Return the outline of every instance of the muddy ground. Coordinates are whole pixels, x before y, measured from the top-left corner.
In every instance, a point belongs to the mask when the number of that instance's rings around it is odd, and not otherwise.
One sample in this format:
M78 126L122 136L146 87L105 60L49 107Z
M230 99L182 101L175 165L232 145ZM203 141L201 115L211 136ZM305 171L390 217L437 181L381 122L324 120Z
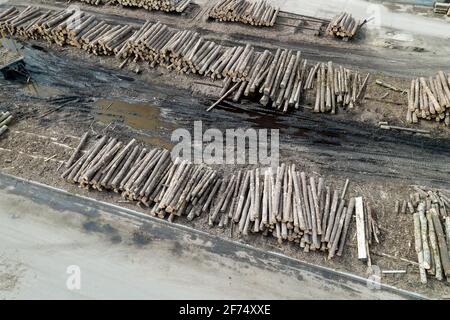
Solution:
M131 65L124 70L118 70L119 61L106 57L93 57L73 48L59 48L39 42L26 42L22 50L33 76L33 83L27 85L0 80L0 111L9 110L15 114L15 122L8 133L0 138L0 169L4 172L145 212L134 204L122 202L118 194L91 192L69 184L60 178L57 170L62 162L68 159L80 136L87 130L119 137L124 140L135 137L145 145L171 147L170 134L176 128L192 128L194 120L202 120L204 128L280 128L281 160L296 163L300 169L326 177L326 181L342 188L346 177L351 179L349 196L363 195L371 202L382 229L382 243L372 247L372 261L382 269L407 269L407 275L384 275L382 281L405 289L412 290L434 297L449 296L450 290L446 284L431 279L427 285L420 285L417 267L401 260L380 256L385 254L416 261L412 230L412 216L393 214L393 206L396 199L404 199L409 193L411 184L415 184L450 189L450 129L435 123L422 122L414 127L430 129L431 134L421 135L382 130L378 126L378 121L387 121L391 124L406 126L404 119L406 97L371 83L363 106L341 112L335 116L314 114L307 108L287 114L260 108L256 103L246 100L238 104L226 102L210 113L203 112L217 97L219 84L212 84L201 78L178 75L159 68L153 70L143 66L144 72L138 76L131 71L137 66ZM209 228L202 217L190 225L226 237L231 237L268 250L278 251L302 260L365 276L367 266L357 260L354 224L350 234L349 245L344 256L328 261L322 253L304 253L297 247L291 244L278 245L276 241L259 236L242 237L225 229ZM375 65L367 64L363 70L376 69L372 79L380 79L402 88L408 88L407 73L400 77L393 77L387 64L380 69ZM61 107L60 97L75 96L79 101ZM321 40L328 50L337 43ZM217 168L227 172L236 169L228 166ZM324 50L319 59L329 59ZM342 59L349 50L342 47ZM187 223L183 218L175 223ZM347 64L358 61L346 59Z

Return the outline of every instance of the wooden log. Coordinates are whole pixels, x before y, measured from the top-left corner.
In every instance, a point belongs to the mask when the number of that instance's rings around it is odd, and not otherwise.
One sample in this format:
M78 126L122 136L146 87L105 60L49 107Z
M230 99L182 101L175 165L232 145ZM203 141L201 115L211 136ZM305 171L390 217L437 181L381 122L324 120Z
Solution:
M316 249L320 249L320 242L318 238L317 225L316 217L315 213L313 197L312 192L311 185L308 185L308 196L309 206L311 210L311 217L312 237L312 246L310 246L310 249L314 251Z
M243 207L245 203L247 189L249 188L250 178L250 174L248 170L244 176L243 183L240 188L239 194L239 198L236 210L233 217L234 222L238 223L242 214Z
M358 259L360 260L367 261L368 257L368 255L366 245L366 238L364 220L364 213L363 198L361 197L356 197L355 200L355 207L356 221L357 235Z
M425 207L423 206L419 206L418 211L420 220L421 230L422 241L423 261L423 267L426 269L430 269L431 259L431 254L428 243L428 232L427 221L425 215Z
M423 265L423 255L422 244L421 225L419 212L417 212L413 214L414 227L415 241L415 250L417 254L418 258L420 275L421 282L425 284L427 283L427 279L425 269ZM419 208L424 206L424 204L420 202L419 207Z
M428 211L426 214L427 222L428 226L429 236L431 251L432 261L434 262L435 268L435 276L437 280L442 280L443 278L443 274L440 255L437 240L436 234L434 228L434 223L433 223L431 211Z
M208 112L212 110L212 109L218 105L230 94L241 84L238 82L229 90L212 105L207 109L205 110Z
M336 189L333 194L333 198L330 211L328 222L325 234L324 241L325 242L329 242L331 236L332 230L335 220L336 213L338 208L337 209L339 199L339 195Z
M450 282L450 261L447 244L445 238L441 223L439 219L439 215L438 214L434 208L433 209L432 207L431 212L433 223L437 238L439 247L439 251L441 259L443 271L445 275L447 278L447 282Z
M275 217L276 217L277 221L281 221L281 214L280 207L281 195L282 183L284 175L285 170L285 168L286 170L284 162L279 168L278 166L275 184L273 192L272 205L272 212Z
M351 198L345 216L344 227L337 255L340 256L344 253L343 252L345 245L349 228L350 226L352 216L355 209L355 198Z
M441 113L443 110L436 99L436 97L434 96L426 83L425 78L421 77L419 79L423 89L428 96L428 97L433 105L433 106L436 111L436 112Z
M330 259L335 256L334 255L338 247L339 240L341 239L341 234L344 226L344 222L346 218L346 214L345 213L346 209L347 208L343 207L341 216L340 217L336 232L334 237L331 243L331 245L329 249L328 259ZM341 202L344 203L344 201Z
M345 218L345 201L341 200L340 200L338 209L336 215L334 223L332 229L328 244L327 243L327 247L329 250L331 249L337 233L339 228L341 218L342 218L343 215Z

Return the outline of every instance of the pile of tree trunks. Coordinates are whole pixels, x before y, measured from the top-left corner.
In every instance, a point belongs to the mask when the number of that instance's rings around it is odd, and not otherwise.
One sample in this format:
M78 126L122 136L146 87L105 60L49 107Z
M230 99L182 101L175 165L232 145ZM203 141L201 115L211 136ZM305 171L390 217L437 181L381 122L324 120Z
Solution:
M275 7L267 3L267 0L258 1L236 0L220 0L209 12L209 17L221 21L241 22L247 24L258 26L273 26L275 23L280 10L279 7Z
M120 5L126 7L130 7L143 8L147 10L163 11L170 12L183 12L191 2L191 0L78 0L92 5L104 5L102 4Z
M259 55L255 64L250 68L249 79L245 80L240 79L240 84L231 93L229 90L236 78L227 77L224 82L222 94L233 94L233 101L238 101L241 97L256 93L263 96L258 99L262 105L285 112L293 108L298 109L301 103L307 95L307 90L312 91L312 97L314 106L313 111L317 113L328 113L335 114L338 108L351 108L361 104L364 98L370 74L362 78L359 72L350 70L338 65L334 65L331 61L327 63L319 63L309 66L306 60L301 58L301 52L294 52L290 50L278 50L273 58Z
M8 126L9 124L13 119L13 117L10 112L6 111L8 112L0 112L0 136L1 136L8 130Z
M435 2L434 5L434 13L443 14L449 16L450 16L450 3Z
M412 80L410 88L408 92L408 107L406 117L406 121L409 123L417 123L419 119L434 120L437 122L444 122L445 126L450 126L450 75L440 70L436 76L431 76L428 78L422 77Z
M359 73L340 66L336 66L331 62L308 65L306 60L302 59L301 52L278 49L274 54L267 50L258 53L252 45L227 47L205 39L198 32L187 30L175 30L160 22L154 23L147 21L138 29L125 25L110 24L87 13L70 8L56 12L43 10L33 7L29 7L21 12L12 7L0 15L0 29L2 33L34 39L43 39L51 43L74 46L96 55L114 55L125 63L132 61L146 61L151 67L162 66L180 73L197 74L214 79L224 79L224 83L222 95L233 93L233 100L238 101L243 95L258 99L263 106L269 105L284 112L299 107L308 90L313 92L314 111L336 113L338 106L351 108L363 101L369 76L363 79Z
M408 210L413 216L415 241L415 249L418 257L420 277L422 283L427 283L427 275L435 278L438 280L444 280L450 283L450 217L448 213L450 212L450 195L438 190L430 190L424 187L419 187L415 186L415 193L411 194L407 202ZM407 211L403 207L402 211Z
M270 168L255 168L224 175L203 165L195 165L179 158L172 159L170 151L163 149L147 149L140 146L134 139L127 143L123 143L114 138L105 136L91 139L87 132L68 161L62 178L86 188L101 190L111 190L121 194L123 198L148 208L151 215L166 218L172 222L177 217L183 216L189 221L206 215L209 226L232 227L241 235L258 234L275 237L280 243L286 241L296 243L306 251L318 250L327 252L329 258L342 255L355 209L355 199L345 200L348 179L340 192L321 177L317 177L298 170L295 165L283 164L274 170Z
M327 28L326 33L342 39L346 41L354 37L362 25L363 22L354 18L351 14L346 12L343 12L338 15L332 18Z
M183 12L191 2L191 0L111 0L110 3L113 4L119 4L123 6L137 7L142 8L149 10L157 10L169 12L175 11L176 12Z

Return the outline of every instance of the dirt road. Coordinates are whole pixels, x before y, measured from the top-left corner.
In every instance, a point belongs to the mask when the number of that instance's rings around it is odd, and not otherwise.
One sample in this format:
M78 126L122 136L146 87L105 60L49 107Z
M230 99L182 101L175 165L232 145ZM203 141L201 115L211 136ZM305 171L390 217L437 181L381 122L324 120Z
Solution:
M132 212L42 187L2 175L0 181L0 280L0 299L227 299L391 299L420 298L420 296L385 287L378 290L370 289L362 278L343 275L327 269L315 267L281 256L267 253L190 229L172 225ZM80 289L71 282L74 265L80 278Z

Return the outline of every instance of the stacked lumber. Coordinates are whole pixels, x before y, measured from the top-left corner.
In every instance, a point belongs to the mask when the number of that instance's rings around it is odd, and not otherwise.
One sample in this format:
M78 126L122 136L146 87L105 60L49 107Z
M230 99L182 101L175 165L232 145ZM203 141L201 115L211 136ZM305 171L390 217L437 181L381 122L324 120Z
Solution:
M237 101L243 96L256 92L263 95L259 100L263 106L269 105L273 108L286 112L291 108L298 109L302 100L306 95L307 90L313 91L312 97L314 101L314 112L335 114L339 106L344 109L353 107L360 104L364 98L370 74L363 79L359 72L350 70L343 67L334 65L331 61L327 63L318 63L313 66L308 66L306 60L301 58L301 52L293 52L289 50L278 50L273 59L266 60L262 59L262 63L256 63L250 70L250 79L241 81L229 94L234 93L233 101ZM236 80L229 77L225 79L221 95L225 95Z
M434 5L434 13L443 14L449 16L450 16L450 3L435 2Z
M8 130L8 126L11 121L13 120L13 116L8 111L6 112L0 112L0 136L1 136Z
M275 237L279 243L286 241L296 243L306 251L320 250L328 253L328 258L342 255L345 245L355 206L355 199L345 200L348 179L341 193L321 177L309 176L304 172L297 170L295 165L283 164L275 170L257 168L239 171L225 176L203 165L195 165L179 158L172 159L170 151L157 148L152 149L142 148L134 139L125 144L114 138L103 136L90 143L88 132L81 139L80 143L66 164L66 169L62 176L67 181L78 184L82 187L100 190L110 190L122 194L123 198L134 201L149 209L151 215L166 218L172 222L175 218L183 216L189 221L205 215L207 223L211 226L225 227L235 225L234 229L244 236L252 233Z
M326 30L326 34L333 35L336 37L342 38L344 40L348 40L354 37L362 25L362 21L354 19L351 14L346 12L343 12L332 18Z
M406 121L409 123L417 123L419 119L434 120L437 122L443 121L446 126L450 126L450 75L440 70L436 76L431 76L428 78L422 77L412 80L410 88L408 92L408 107L406 117Z
M336 113L338 106L351 108L363 101L369 76L363 79L358 72L334 65L330 62L309 66L299 51L277 49L275 55L268 51L259 52L251 45L227 47L206 39L197 32L188 30L175 30L160 22L154 23L147 21L137 30L128 25L110 24L92 15L69 8L59 11L43 11L31 6L20 12L13 7L0 14L0 29L2 33L33 39L43 39L51 43L75 46L93 55L110 55L122 60L121 67L130 61L143 61L149 63L151 67L161 66L186 74L197 74L214 79L224 79L224 83L222 95L234 93L233 101L237 101L244 96L257 98L263 106L269 105L284 112L294 108L298 109L308 90L315 91L312 95L315 100L314 111Z
M210 18L220 21L224 21L241 22L247 24L258 26L273 26L275 23L280 10L280 8L268 4L266 0L260 1L234 0L220 0L216 5L212 7L209 13Z
M410 199L407 202L408 210L413 216L415 241L415 250L418 256L420 279L423 284L427 283L427 275L435 278L438 280L445 280L450 283L450 217L448 214L450 207L450 195L438 190L431 190L423 187L413 186L416 192L410 195Z

